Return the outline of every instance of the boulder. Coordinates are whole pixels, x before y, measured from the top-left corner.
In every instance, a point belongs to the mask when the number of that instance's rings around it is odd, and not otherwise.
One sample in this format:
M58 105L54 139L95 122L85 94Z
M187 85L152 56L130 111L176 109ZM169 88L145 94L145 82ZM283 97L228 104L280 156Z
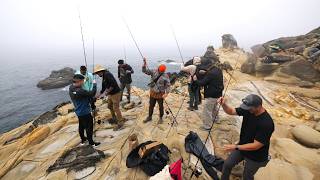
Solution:
M315 123L314 129L320 132L320 123L319 121L316 125Z
M52 71L49 77L42 80L37 84L37 87L42 89L45 90L50 89L61 88L71 84L72 83L72 79L75 71L71 68L67 67L56 71Z
M255 65L255 70L257 74L264 75L268 75L274 72L274 70L278 69L279 68L279 64L277 63L263 63L260 61L258 61Z
M224 34L222 37L222 44L223 48L229 49L233 49L238 48L236 39L232 36L234 35L228 34Z
M276 138L272 144L273 144L273 149L275 152L275 156L288 162L294 165L307 167L314 175L314 179L319 179L320 177L320 173L319 169L320 165L320 155L315 151L313 149L307 148L297 143L291 139L285 138Z
M320 81L320 72L315 69L311 63L307 61L301 56L295 56L295 60L291 62L289 62L285 64L281 67L280 72L290 75L296 76L298 78L305 81L315 82Z
M270 55L270 56L272 60L273 63L282 63L286 62L291 61L294 59L292 55L281 53L273 53L271 54Z
M308 180L312 180L314 176L310 171L308 168L301 166L288 163L279 159L272 159L272 160L268 162L267 166L259 169L254 178L256 180L263 180L267 179L274 180L281 180L285 179L292 180L302 180L300 179Z
M247 53L247 58L245 62L241 65L241 72L243 73L250 74L254 74L255 72L255 66L257 61L256 57L252 54L251 53Z
M298 54L302 54L304 51L305 47L303 44L302 46L298 46L294 48L294 53Z
M258 45L252 46L251 49L253 53L256 57L261 58L267 55L267 51L265 47L263 45L259 44Z
M304 125L299 125L293 128L292 128L291 132L294 137L297 141L303 145L308 146L306 147L319 148L320 146L320 132L317 131L308 126Z
M315 84L311 82L307 81L300 81L298 85L300 87L307 88L311 88L315 86Z

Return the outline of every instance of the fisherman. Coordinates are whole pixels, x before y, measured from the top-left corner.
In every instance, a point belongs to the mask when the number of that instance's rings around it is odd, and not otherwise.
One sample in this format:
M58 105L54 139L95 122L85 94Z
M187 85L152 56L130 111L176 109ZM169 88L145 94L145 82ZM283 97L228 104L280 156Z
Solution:
M93 146L97 146L101 143L99 142L94 142L93 139L93 118L91 114L91 110L90 105L91 100L94 96L96 92L96 83L93 79L93 83L92 90L90 91L85 90L81 87L83 86L85 77L83 75L79 74L75 74L73 78L73 83L69 88L69 94L75 108L75 112L78 117L79 123L79 133L81 140L81 144L83 145L88 140L89 144ZM87 137L85 137L84 132L85 130L86 132Z
M117 124L116 125L113 129L115 131L120 130L123 126L125 120L122 116L120 109L121 90L120 89L116 80L111 72L104 68L100 65L96 65L94 69L94 74L97 74L98 76L103 78L102 81L102 88L100 92L96 97L99 98L106 96L108 97L108 107L110 110L112 117L111 121L108 122L113 123Z
M87 91L91 91L93 87L93 81L94 77L93 74L87 71L87 67L85 66L80 66L80 70L75 73L76 74L80 74L84 76L85 77L84 82L82 86L83 89Z
M167 67L163 64L159 65L157 70L151 70L147 68L147 65L146 58L143 59L144 63L142 67L142 72L146 74L151 76L151 83L149 84L150 90L149 111L148 117L143 121L145 123L151 121L152 119L153 112L156 102L158 102L160 114L158 124L162 124L163 122L164 108L163 104L164 100L168 95L170 91L170 79L167 73L165 73Z
M76 74L80 74L84 76L85 77L84 82L82 86L83 89L87 91L91 91L93 87L93 82L94 78L93 74L87 71L87 67L83 65L81 67L80 65L80 70L75 73ZM92 99L91 97L90 104L93 111L96 109L95 102L95 98L93 97Z
M228 180L232 169L235 165L244 160L245 162L243 177L244 180L254 180L254 175L260 167L266 166L269 160L269 154L270 138L274 130L274 126L273 119L262 105L262 100L259 96L254 94L250 94L242 100L242 104L237 108L230 107L226 102L225 98L219 98L218 101L221 105L226 113L230 115L234 115L243 116L243 118L240 135L240 140L238 144L232 144L224 145L224 149L231 152L231 153L224 163L221 179L224 180Z
M217 99L221 97L224 88L223 81L223 74L221 69L216 66L213 62L210 66L210 63L209 66L206 70L203 75L204 77L195 81L198 85L199 86L203 86L204 88L204 106L202 114L203 125L199 128L206 131L210 130L212 122L215 122L219 120L218 113L218 108ZM205 70L201 70L199 71L203 71Z
M120 59L118 62L118 77L120 82L121 96L121 100L122 102L122 98L125 87L127 90L128 95L127 97L128 103L130 103L131 91L131 85L132 81L131 74L135 73L134 72L132 68L129 64L124 63L124 60Z
M201 61L200 57L194 57L192 62L194 63L192 65L184 66L182 63L181 67L181 71L188 73L188 83L189 101L189 105L188 110L192 111L194 110L198 110L199 98L199 90L200 88L197 83L194 82L197 80L196 71L197 67L201 62Z

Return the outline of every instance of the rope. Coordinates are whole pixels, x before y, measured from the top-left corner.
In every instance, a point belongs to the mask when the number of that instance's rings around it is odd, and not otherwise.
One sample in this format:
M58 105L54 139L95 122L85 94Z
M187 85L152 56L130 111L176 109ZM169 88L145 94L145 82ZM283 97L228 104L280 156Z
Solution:
M215 122L216 119L219 111L221 107L221 106L220 102L219 105L217 109L212 123L207 136L205 141L200 152L200 154L198 158L197 157L197 162L196 162L195 166L196 168L198 164L200 159L199 157L201 157L202 154L206 144L211 134L211 131ZM238 62L240 55L241 54L239 54L236 62L234 70L233 70L231 75L228 81L226 88L222 97L223 98L224 98L229 87L232 77L233 74L237 66L239 61ZM193 171L190 177L190 179L193 177L194 173L194 171ZM216 103L218 103L217 101Z

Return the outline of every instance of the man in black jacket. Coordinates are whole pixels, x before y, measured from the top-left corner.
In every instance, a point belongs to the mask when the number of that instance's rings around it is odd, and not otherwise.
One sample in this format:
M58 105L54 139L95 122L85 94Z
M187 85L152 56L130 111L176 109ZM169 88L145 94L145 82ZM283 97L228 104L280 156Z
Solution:
M203 78L196 81L197 84L204 87L204 96L205 100L204 103L202 116L203 124L201 127L202 130L209 130L211 126L212 122L214 122L219 119L218 116L218 108L217 99L222 96L223 88L224 90L223 79L223 74L221 69L219 68L214 64L213 64L207 68Z
M123 62L125 61L121 59L118 62L118 77L121 84L120 83L121 95L121 102L122 100L123 92L126 87L128 95L127 97L128 103L130 103L131 89L131 85L132 81L131 74L135 73L134 72L131 66Z
M96 93L96 84L94 80L93 83L93 87L91 91L84 90L82 87L83 86L85 77L84 76L80 74L76 74L73 78L73 83L69 88L69 94L75 108L75 112L78 117L79 121L79 134L81 138L81 144L83 144L88 140L90 145L95 146L99 145L100 143L98 142L94 142L92 137L93 133L93 118L91 114L91 110L92 110L90 106L91 99L93 98ZM86 133L87 137L85 137L84 132L86 129Z
M100 65L96 65L95 69L94 70L94 74L98 74L99 76L103 78L102 83L102 88L99 95L97 95L98 99L99 97L108 96L108 107L110 110L112 117L113 123L114 121L117 125L114 127L114 131L119 130L123 127L124 121L124 117L123 119L120 109L120 107L121 91L116 80L112 74L111 72L104 68Z

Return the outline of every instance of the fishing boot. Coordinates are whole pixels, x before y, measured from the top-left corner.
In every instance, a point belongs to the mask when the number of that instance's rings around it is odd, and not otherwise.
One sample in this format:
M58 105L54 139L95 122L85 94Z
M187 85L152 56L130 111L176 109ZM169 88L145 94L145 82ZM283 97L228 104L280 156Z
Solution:
M144 123L148 123L146 122L152 121L152 117L150 116L148 116L143 122Z
M124 123L122 119L121 121L117 122L116 126L113 128L113 131L117 131L123 129Z
M111 111L112 118L108 119L108 122L111 124L116 124L117 123L117 119L115 113Z

